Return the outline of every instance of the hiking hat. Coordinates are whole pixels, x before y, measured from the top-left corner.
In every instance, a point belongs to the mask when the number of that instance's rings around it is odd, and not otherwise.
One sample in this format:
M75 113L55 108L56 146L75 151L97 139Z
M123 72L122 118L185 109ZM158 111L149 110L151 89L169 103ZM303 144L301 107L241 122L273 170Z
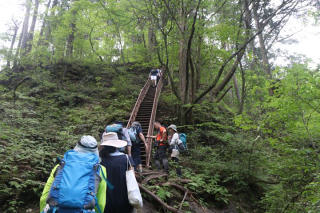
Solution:
M137 121L134 121L131 126L140 126L141 128L141 124Z
M118 148L121 148L127 146L127 142L123 140L119 140L117 133L111 132L108 133L104 132L102 136L102 140L100 145L103 146L110 146Z
M172 124L168 127L168 129L172 129L176 132L177 132L177 128L176 125Z
M78 152L85 153L90 153L90 152L95 154L99 156L99 154L97 146L97 142L95 138L89 135L84 135L86 136L82 136L80 140L75 147L74 150Z

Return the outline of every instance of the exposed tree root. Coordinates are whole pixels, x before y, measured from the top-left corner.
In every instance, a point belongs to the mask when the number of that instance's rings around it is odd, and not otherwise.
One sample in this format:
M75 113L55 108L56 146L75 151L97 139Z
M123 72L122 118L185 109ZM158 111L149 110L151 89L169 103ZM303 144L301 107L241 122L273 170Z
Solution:
M142 184L145 184L149 182L150 180L163 177L166 176L168 176L168 174L164 173L163 174L159 174L151 175L146 178L142 181Z
M159 181L157 185L164 186L174 187L174 188L178 189L178 191L182 192L181 197L183 194L183 198L179 205L179 208L177 209L169 205L165 202L163 200L150 190L145 187L144 185L148 184L151 180L156 179L163 177L167 177L168 175L169 174L159 172L149 171L145 171L144 173L140 173L139 178L140 182L139 185L140 189L149 195L163 207L171 212L182 212L183 203L187 200L193 202L197 205L202 209L204 213L206 213L206 210L200 203L193 195L193 192L192 192L187 188L183 186L183 184L187 184L191 182L191 180L189 179L173 179L169 181L165 182L161 182Z
M145 192L158 202L165 208L170 211L176 213L180 213L180 212L182 213L182 211L179 210L171 206L170 206L159 198L159 197L145 187L141 184L139 182L139 186L141 190Z
M188 192L185 192L185 194L182 201L181 202L179 206L179 210L181 210L183 204L187 196Z

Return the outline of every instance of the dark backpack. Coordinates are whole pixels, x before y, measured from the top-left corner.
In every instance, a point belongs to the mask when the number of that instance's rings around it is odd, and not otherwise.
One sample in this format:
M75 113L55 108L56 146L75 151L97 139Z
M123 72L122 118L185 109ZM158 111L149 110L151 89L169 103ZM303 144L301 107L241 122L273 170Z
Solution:
M156 76L158 75L158 70L154 69L155 70L151 70L150 74L151 72L151 75Z

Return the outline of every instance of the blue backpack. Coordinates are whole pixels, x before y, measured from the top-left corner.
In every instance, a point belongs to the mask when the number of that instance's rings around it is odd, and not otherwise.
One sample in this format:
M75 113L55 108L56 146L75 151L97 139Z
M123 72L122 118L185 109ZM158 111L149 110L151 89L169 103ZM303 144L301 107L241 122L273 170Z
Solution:
M139 142L137 138L137 130L135 126L133 126L129 128L128 133L130 137L131 142L136 143L138 143Z
M181 140L185 150L189 149L187 147L187 135L184 133L180 133L179 136L180 141Z
M54 213L57 211L60 213L84 213L91 212L96 207L100 213L102 213L98 205L96 196L101 178L99 174L101 168L99 162L99 158L96 154L90 153L82 153L71 150L65 153L60 165L57 169L56 175L53 183L51 187L47 201L50 207L50 212ZM106 178L102 172L104 180Z
M105 132L114 132L120 134L122 134L122 130L123 126L120 124L110 124L112 125L107 125L105 129Z

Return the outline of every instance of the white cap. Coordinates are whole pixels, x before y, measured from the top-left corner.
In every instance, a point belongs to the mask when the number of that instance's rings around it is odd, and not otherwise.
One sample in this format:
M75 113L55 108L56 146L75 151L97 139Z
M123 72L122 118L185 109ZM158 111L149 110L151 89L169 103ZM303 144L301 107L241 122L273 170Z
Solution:
M99 156L98 148L97 147L97 142L95 138L89 135L84 135L86 136L82 136L80 140L75 147L74 150L78 152L86 153L91 152L97 154Z

